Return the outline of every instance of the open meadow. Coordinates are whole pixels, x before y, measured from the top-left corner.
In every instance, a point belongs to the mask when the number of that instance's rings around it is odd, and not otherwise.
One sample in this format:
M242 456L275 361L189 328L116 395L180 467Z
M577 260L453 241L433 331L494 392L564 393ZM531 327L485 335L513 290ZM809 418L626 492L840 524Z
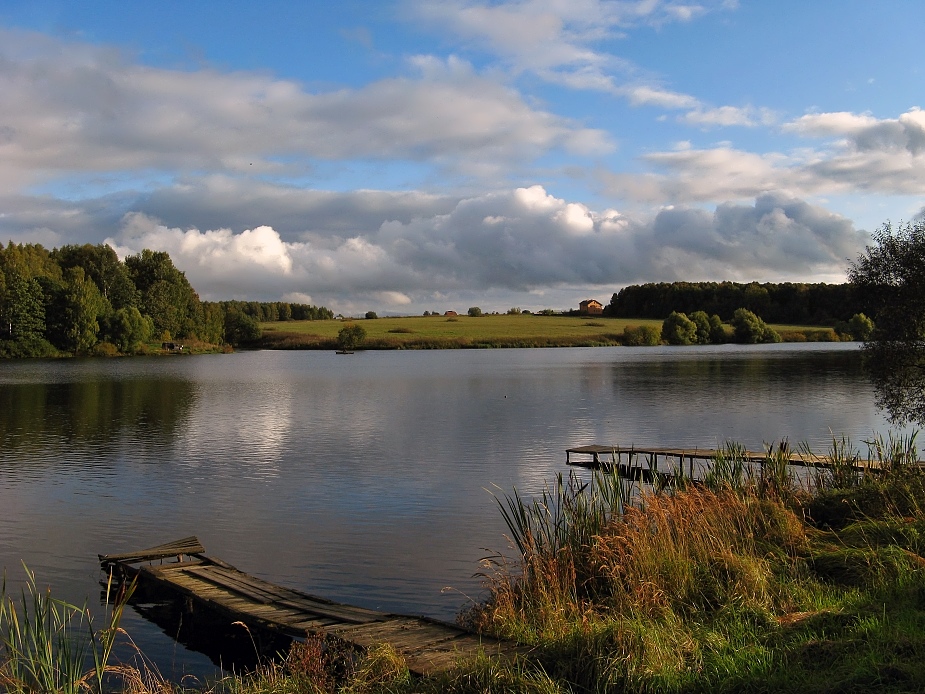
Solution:
M274 349L336 349L338 332L346 325L351 323L362 326L367 336L359 347L367 349L423 349L521 347L569 347L619 345L624 343L624 329L640 327L661 328L662 320L614 318L598 316L549 316L532 314L471 316L466 315L391 317L373 319L267 322L259 324L264 334L258 346ZM786 341L836 341L837 337L830 327L788 326L774 326ZM727 331L731 337L731 327L727 326Z

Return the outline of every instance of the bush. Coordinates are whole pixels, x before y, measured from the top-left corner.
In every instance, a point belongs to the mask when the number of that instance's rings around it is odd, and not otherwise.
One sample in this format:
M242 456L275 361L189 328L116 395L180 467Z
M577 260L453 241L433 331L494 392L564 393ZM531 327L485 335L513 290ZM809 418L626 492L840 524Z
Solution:
M848 322L848 328L851 335L855 340L862 341L868 341L873 334L875 326L873 321L863 313L856 313Z
M111 357L119 355L119 351L115 345L109 342L104 341L96 344L91 352L95 356Z
M355 324L351 324L344 327L339 331L337 341L341 349L347 351L355 349L366 337L366 332L364 328Z
M743 344L772 343L781 342L781 336L774 330L765 324L763 320L752 312L743 308L735 310L732 322L736 342Z
M623 329L622 343L627 346L655 346L661 344L661 333L658 327L651 326L628 326Z
M662 325L661 332L662 337L669 345L689 345L698 341L698 327L696 323L688 318L686 314L678 312L672 312L665 320Z

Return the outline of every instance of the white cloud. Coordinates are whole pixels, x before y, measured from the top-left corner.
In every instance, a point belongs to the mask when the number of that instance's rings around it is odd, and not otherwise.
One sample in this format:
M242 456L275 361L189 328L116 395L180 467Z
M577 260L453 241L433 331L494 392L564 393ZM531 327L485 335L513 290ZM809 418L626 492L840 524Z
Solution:
M670 91L647 85L640 85L633 87L628 87L623 90L632 105L638 106L643 105L651 105L673 110L698 107L699 103L697 99L689 95Z
M129 214L120 233L110 241L122 256L148 248L167 251L204 298L264 297L308 297L335 308L365 306L430 308L435 296L472 296L589 287L616 287L629 282L702 278L757 279L804 278L809 274L842 275L846 258L855 256L868 237L854 229L848 220L802 201L778 194L758 196L753 205L723 204L712 213L696 208L665 209L651 220L632 219L611 208L599 213L582 204L555 197L539 185L463 199L449 213L398 221L384 221L378 229L347 238L287 241L268 225L243 231L185 229L166 226L143 214Z
M646 154L641 159L656 170L639 174L601 173L608 193L623 199L659 203L667 201L688 202L712 202L750 198L772 191L785 191L801 196L843 194L920 195L925 186L925 111L915 108L893 119L876 119L866 114L824 113L807 115L780 126L782 131L808 138L826 138L816 149L806 148L760 154L736 149L727 143L708 149L695 149L687 146L673 150Z
M528 105L515 90L475 74L462 60L431 61L418 77L390 77L360 88L314 93L296 83L257 73L223 73L208 69L188 72L142 67L113 52L14 31L0 31L0 185L12 191L27 184L81 172L116 172L145 170L288 173L308 170L315 160L390 159L425 162L465 170L531 160L557 148L580 153L607 151L612 147L608 135Z

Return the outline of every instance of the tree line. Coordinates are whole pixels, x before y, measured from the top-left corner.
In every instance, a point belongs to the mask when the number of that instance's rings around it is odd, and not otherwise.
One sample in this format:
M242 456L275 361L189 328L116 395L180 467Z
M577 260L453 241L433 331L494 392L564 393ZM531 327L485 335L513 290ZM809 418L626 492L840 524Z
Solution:
M52 356L62 352L74 354L103 353L134 353L143 350L146 342L182 340L234 345L260 337L259 321L333 318L332 312L322 307L282 302L202 302L184 274L175 267L168 253L146 249L121 261L109 245L69 245L49 250L38 244L9 244L5 247L0 242L0 356Z
M689 314L699 311L718 315L724 321L731 321L736 310L743 308L756 314L772 324L831 325L839 321L846 321L863 310L855 288L851 284L790 283L677 282L667 283L650 283L628 286L615 293L604 313L613 317L663 319L673 312Z

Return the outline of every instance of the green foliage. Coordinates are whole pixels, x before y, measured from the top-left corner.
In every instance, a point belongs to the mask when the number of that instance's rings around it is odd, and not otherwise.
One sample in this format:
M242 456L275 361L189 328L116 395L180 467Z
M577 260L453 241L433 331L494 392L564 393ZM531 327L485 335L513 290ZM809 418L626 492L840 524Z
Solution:
M134 306L118 309L110 322L109 333L118 351L124 354L129 354L138 350L141 344L150 340L153 334L153 322L149 316L144 315Z
M156 333L169 332L174 338L184 338L198 334L201 326L202 315L199 299L183 273L176 268L167 253L145 249L140 254L127 257L125 263L130 276L140 293L142 312L148 314L152 319Z
M366 337L366 331L362 326L355 324L350 324L341 328L336 339L341 350L349 351L357 348L363 341Z
M624 329L621 342L626 346L655 346L661 344L661 332L659 328L652 326L645 325L635 327L627 325Z
M663 322L661 330L661 336L669 345L690 345L698 342L698 325L684 314L676 312L672 312Z
M365 315L366 320L367 319L378 319L378 314L374 311L367 311Z
M507 315L518 315L522 313L522 310L518 307L512 307L507 310Z
M77 354L87 354L97 341L99 329L98 316L106 312L108 305L93 282L87 278L82 268L77 266L65 270L65 283L62 299L62 314L63 340L59 348Z
M901 225L895 230L888 222L874 233L874 240L849 268L848 275L877 326L865 344L865 364L874 384L877 404L893 422L925 424L925 221Z
M851 335L857 340L862 341L866 341L870 340L874 333L875 325L873 321L863 313L857 313L848 321L848 325Z
M863 310L862 301L850 284L767 283L699 282L675 282L630 285L615 293L605 311L606 315L629 318L661 318L674 311L686 313L689 317L694 311L703 311L730 320L736 308L743 307L773 323L808 325L831 325L837 320L846 320L853 314Z
M763 320L747 309L741 308L734 312L732 323L734 330L735 342L743 344L770 343L781 342L781 337L777 332L765 324Z
M82 268L88 278L95 283L100 293L109 303L113 310L138 305L140 297L126 267L118 258L113 248L105 244L95 245L85 244L80 246L72 245L64 246L51 252L51 257L56 260L62 270L78 267Z
M262 332L258 323L254 318L235 309L231 309L225 314L224 327L224 339L226 343L234 346L254 342L260 339Z
M39 283L35 278L26 276L16 270L10 270L5 277L5 293L0 304L0 336L4 339L26 342L43 336L46 327L45 320L44 294Z
M711 326L709 315L704 311L695 311L688 316L696 327L696 344L711 344L710 331Z
M475 306L468 309L467 314L471 317L479 317L483 315L482 311L479 307Z

